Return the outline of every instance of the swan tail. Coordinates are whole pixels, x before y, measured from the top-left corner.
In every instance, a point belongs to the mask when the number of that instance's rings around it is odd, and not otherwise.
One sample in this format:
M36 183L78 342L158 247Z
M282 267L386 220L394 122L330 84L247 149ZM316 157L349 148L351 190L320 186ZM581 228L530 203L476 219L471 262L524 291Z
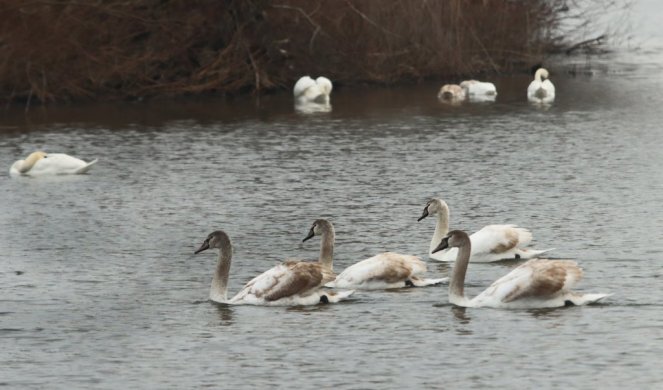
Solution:
M609 297L613 295L612 293L591 293L587 294L575 294L567 300L571 301L575 305L586 305L596 303L600 301L605 298Z
M446 282L450 279L448 277L442 278L432 279L415 277L411 277L410 280L415 287L422 287L439 284L442 283Z
M551 248L543 250L527 249L520 249L517 251L517 255L519 255L521 259L529 259L537 257L541 255L549 252L555 250L555 248Z
M82 174L87 172L98 160L99 159L94 159L94 160L88 163L84 166L80 168L75 171L75 174Z
M346 290L342 291L330 291L326 292L321 296L321 300L322 300L322 296L326 296L328 303L336 303L340 301L345 300L352 295L355 291L356 290Z

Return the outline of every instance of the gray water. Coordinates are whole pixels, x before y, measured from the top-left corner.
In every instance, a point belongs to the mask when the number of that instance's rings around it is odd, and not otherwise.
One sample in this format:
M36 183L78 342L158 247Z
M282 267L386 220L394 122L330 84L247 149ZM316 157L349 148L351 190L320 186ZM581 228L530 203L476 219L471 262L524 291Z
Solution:
M395 89L338 87L332 97L333 113L306 116L293 113L289 94L237 99L35 108L25 115L21 110L6 110L0 131L0 168L38 148L100 161L88 175L42 179L0 179L0 383L10 388L340 388L660 388L663 384L663 321L661 297L663 158L663 65L646 55L635 64L609 58L590 76L568 77L562 67L552 74L559 96L547 110L529 105L524 98L529 76L496 78L499 94L497 103L448 107L436 101L437 82ZM301 243L314 218L330 218L336 226L335 270L385 250L426 256L435 221L416 222L428 198L442 196L451 206L452 227L474 231L489 223L514 223L532 230L537 248L555 247L554 257L576 259L586 272L577 290L615 294L599 305L546 310L461 309L448 304L446 286L394 291L357 292L349 302L301 308L220 306L206 300L217 254L209 252L194 256L193 252L211 230L225 229L236 244L229 291L236 292L247 280L286 258L316 259L319 239ZM466 291L471 297L519 263L470 264ZM429 262L429 272L437 277L449 274L447 264Z

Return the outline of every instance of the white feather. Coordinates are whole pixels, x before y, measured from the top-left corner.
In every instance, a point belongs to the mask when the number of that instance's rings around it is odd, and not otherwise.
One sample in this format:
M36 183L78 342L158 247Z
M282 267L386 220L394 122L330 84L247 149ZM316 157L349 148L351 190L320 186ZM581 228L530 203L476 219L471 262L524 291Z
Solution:
M436 284L446 281L449 278L433 279L425 279L420 277L427 272L426 264L419 258L415 256L405 255L389 252L385 252L359 262L347 268L340 274L336 278L333 282L327 283L325 287L347 288L371 290L374 289L381 289L400 288L408 286L408 282L418 287Z
M527 97L530 102L543 104L552 103L555 99L555 88L551 81L547 79L548 75L548 71L544 68L540 68L536 71L534 80L529 85L527 91Z
M87 172L97 161L96 159L88 163L80 159L65 154L55 153L49 153L44 157L36 161L30 169L24 172L20 172L21 166L25 160L19 160L14 163L10 169L10 176L15 177L23 175L33 177L72 174L82 174Z

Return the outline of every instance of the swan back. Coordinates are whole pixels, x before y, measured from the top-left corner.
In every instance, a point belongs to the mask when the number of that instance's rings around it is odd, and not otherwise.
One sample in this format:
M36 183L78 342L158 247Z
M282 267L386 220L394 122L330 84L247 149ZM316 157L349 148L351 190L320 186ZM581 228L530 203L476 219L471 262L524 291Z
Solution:
M419 275L425 274L427 270L426 264L418 257L390 252L384 252L359 262L347 268L337 277L333 283L328 284L329 287L373 289L398 288L406 286L406 282L412 278Z
M555 97L555 87L549 79L549 72L543 68L539 68L536 72L533 80L528 87L527 94L529 101L537 103L550 103L554 101Z
M329 106L329 97L333 88L331 81L327 78L322 76L314 80L309 76L304 76L298 80L293 89L296 105L301 107L303 112L307 110L316 111L328 111L325 109L314 109L315 105L320 105L326 108Z
M60 153L55 153L33 152L21 165L22 170L17 168L20 160L15 163L10 170L11 176L16 176L17 173L29 176L44 176L86 173L97 161L96 159L88 163L75 157Z
M475 80L466 80L460 83L460 87L465 91L465 94L470 101L480 102L483 101L494 101L496 97L497 93L496 88L494 84L489 82L482 82Z

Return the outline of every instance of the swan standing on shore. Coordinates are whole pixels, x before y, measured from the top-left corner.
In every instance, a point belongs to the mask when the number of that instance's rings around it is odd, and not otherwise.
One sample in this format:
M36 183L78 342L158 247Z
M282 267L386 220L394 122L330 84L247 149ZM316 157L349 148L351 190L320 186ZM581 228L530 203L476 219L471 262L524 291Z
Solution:
M331 81L325 77L318 77L315 81L309 76L303 76L296 83L293 90L295 101L295 106L298 111L307 112L327 112L331 110L330 97L333 87Z
M532 239L532 234L526 229L520 228L515 225L487 225L470 236L472 244L471 262L490 262L508 259L528 259L549 251L553 249L542 250L526 249L520 248L529 244ZM440 241L449 231L450 212L447 203L440 199L434 197L426 205L418 222L430 215L437 215L436 228L429 247L429 257L434 260L450 262L455 260L457 249L450 248L440 253L434 253L433 249L437 247Z
M239 305L289 306L306 305L314 305L320 303L334 303L344 299L351 295L353 291L334 292L319 290L326 283L333 280L335 276L331 267L331 259L315 263L299 261L289 261L279 264L259 275L250 281L231 299L227 299L227 290L232 254L232 245L229 237L222 229L209 234L199 249L194 252L194 255L211 248L219 249L219 259L212 281L209 298L214 302Z
M466 80L460 83L460 87L464 90L466 98L472 102L482 102L495 101L497 94L496 88L494 84L489 82L482 82L475 80Z
M452 272L449 288L449 302L455 305L465 307L487 307L513 309L536 308L548 308L572 305L583 305L596 302L612 294L584 294L572 292L571 288L582 278L582 270L575 261L565 260L555 260L535 259L525 262L498 280L476 297L471 299L466 298L464 294L464 283L470 257L472 244L467 234L459 230L454 230L444 237L432 253L452 247L459 249Z
M551 81L548 79L549 75L548 71L543 68L539 68L535 73L534 80L528 85L527 94L528 100L531 102L544 104L553 102L555 98L555 88Z
M368 290L377 289L387 289L407 287L420 287L437 284L448 280L448 278L434 279L426 279L421 276L427 272L426 264L416 256L406 255L390 252L384 252L359 262L347 268L332 281L324 285L328 287L362 289ZM321 253L328 253L330 259L333 253L334 237L334 229L332 223L324 219L317 219L303 242L317 235L322 235Z
M54 153L47 153L40 151L32 152L25 160L18 160L11 166L9 172L11 177L24 176L43 176L73 174L82 174L87 172L97 161L96 159L88 163L84 161L66 154Z

